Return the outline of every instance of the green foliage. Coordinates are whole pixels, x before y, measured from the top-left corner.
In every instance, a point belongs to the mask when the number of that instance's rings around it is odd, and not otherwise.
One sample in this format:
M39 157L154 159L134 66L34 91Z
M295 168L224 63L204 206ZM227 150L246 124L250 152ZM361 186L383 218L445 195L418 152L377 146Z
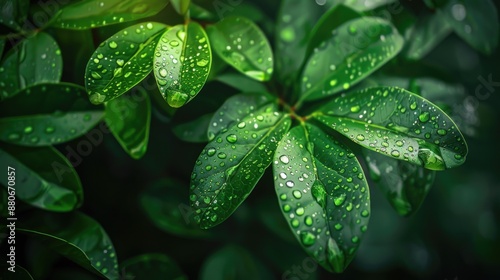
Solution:
M496 8L492 1L441 0L403 6L404 12L393 17L381 16L400 1L390 0L297 1L283 0L279 3L206 4L201 1L179 0L82 0L54 6L48 21L37 28L26 28L39 10L27 1L0 1L0 30L12 32L0 37L0 164L14 168L17 175L15 196L20 204L15 213L22 216L17 230L103 279L188 279L173 259L162 253L141 253L118 266L116 252L108 235L97 221L77 211L84 201L77 165L102 142L114 159L95 167L94 179L118 173L135 173L141 178L134 196L126 197L99 189L98 197L112 204L138 205L146 223L176 238L221 239L231 235L230 230L208 230L225 223L253 234L232 240L260 237L252 229L254 222L249 216L258 216L279 238L296 246L327 271L340 273L348 268L366 234L373 207L369 185L377 186L400 216L414 215L430 191L438 171L461 166L467 157L468 147L462 133L472 135L472 124L465 121L455 123L455 104L466 96L460 80L449 79L421 60L435 54L451 33L484 54L492 54L498 44L499 26ZM272 275L253 253L234 244L213 253L201 267L200 279L272 279ZM14 195L5 176L1 178L2 215L10 215L4 198ZM129 168L119 147L148 170ZM257 195L262 207L244 203L258 185ZM164 164L165 156L176 151L183 154L170 166ZM263 7L268 5L278 10L275 25ZM30 271L17 266L21 278L30 279ZM202 144L196 145L177 142L165 130L186 142ZM84 41L83 51L72 48ZM131 228L137 227L132 219L126 223ZM112 213L125 218L132 213ZM118 143L106 140L111 133ZM71 73L84 76L74 80ZM270 190L272 180L276 197ZM90 207L83 211L99 212ZM103 27L97 30L75 31Z

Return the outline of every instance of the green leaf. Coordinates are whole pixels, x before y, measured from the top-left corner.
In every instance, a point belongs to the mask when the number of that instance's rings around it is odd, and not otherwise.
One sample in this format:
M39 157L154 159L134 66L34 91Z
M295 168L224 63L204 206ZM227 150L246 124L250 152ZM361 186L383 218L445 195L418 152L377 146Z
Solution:
M318 21L310 33L311 35L307 47L307 52L306 57L308 57L312 54L314 49L318 47L323 42L331 38L332 36L332 31L336 29L344 23L348 21L356 18L361 17L361 14L350 8L341 4L340 5L336 5L325 13Z
M178 14L183 15L189 10L191 0L170 0L170 2Z
M126 152L134 159L139 159L146 154L149 137L149 133L151 118L151 102L148 93L144 90L138 90L131 94L123 95L106 103L105 110L105 121L114 136Z
M217 18L215 15L208 10L194 3L190 3L189 8L190 17L194 19L203 20L216 20Z
M446 5L438 9L439 14L445 18L458 36L462 38L469 44L476 49L486 54L492 54L498 45L499 35L499 22L498 13L495 4L490 0L475 1L457 0L449 0Z
M405 47L405 56L412 60L418 60L424 57L442 41L446 37L451 33L452 29L444 17L438 14L432 14L419 17L418 21L413 27L407 37L407 44Z
M196 211L195 220L199 223L201 228L210 228L220 223L229 217L245 199L250 193L263 174L266 168L270 165L277 143L290 127L290 117L277 112L276 105L272 104L266 106L247 116L238 123L222 131L204 148L196 162L192 175L190 194L191 205Z
M214 113L212 118L209 123L207 134L209 140L213 140L218 133L233 126L238 123L244 118L253 113L267 104L272 103L273 97L265 93L243 93L241 94L235 95L227 99L221 107Z
M424 200L434 181L436 171L424 169L423 167L414 165L407 162L396 160L368 150L364 150L365 157L370 173L372 179L385 195L398 214L404 216L408 216L416 212Z
M0 92L2 98L11 97L21 90L27 87L43 83L54 82L59 82L62 74L62 61L61 52L57 43L49 34L41 32L23 41L17 46L12 49L7 55L2 65L2 69L6 72L4 78L0 84Z
M199 280L224 280L228 279L249 280L257 279L264 280L275 279L259 260L243 248L233 245L228 245L212 254L204 263L201 269Z
M396 0L340 0L339 2L356 10L361 12L366 11L372 10L381 6L387 5L398 1Z
M267 92L266 86L261 83L240 74L227 73L225 74L219 75L214 79L232 87L243 92Z
M2 265L0 269L2 269L2 271L6 271L2 274L4 275L2 279L5 280L33 280L33 278L29 272L24 268L18 265L15 265L14 270L14 272L10 271L11 266L9 265Z
M80 207L83 201L83 192L80 180L78 175L69 161L58 151L54 148L50 147L34 148L28 148L3 144L0 150L0 161L3 166L10 166L15 168L17 186L15 186L15 193L16 197L32 206L40 208L45 210L59 212L68 212ZM3 176L0 181L7 190L8 185L7 176ZM8 188L8 193L12 190Z
M273 72L273 55L269 42L260 28L251 21L243 17L228 17L215 24L207 27L207 31L214 50L222 59L237 70L249 77L259 81L266 81L270 79Z
M205 143L209 141L207 131L210 123L214 113L209 113L203 115L197 119L183 123L173 126L172 130L175 135L180 139L184 141L195 143Z
M334 36L317 48L306 64L301 83L302 93L301 100L316 100L341 91L346 90L366 77L379 68L396 55L401 49L403 45L403 39L391 23L379 18L365 17L359 19L355 19L345 23L336 29Z
M88 62L85 75L86 87L91 102L95 104L100 104L118 97L132 88L140 82L150 73L153 68L153 63L152 59L156 45L162 34L166 28L165 24L148 22L134 25L120 31L102 43L96 50Z
M281 141L274 156L273 170L276 190L282 212L296 238L308 254L317 262L327 270L335 272L342 272L353 258L368 224L370 212L370 202L368 185L364 177L362 168L355 156L349 149L315 126L307 125L294 127Z
M169 2L165 0L145 0L141 1L131 0L83 0L66 6L61 9L52 22L52 26L59 28L72 29L86 29L120 23L137 20L155 15L163 9Z
M195 214L194 210L184 201L188 196L188 185L172 179L162 179L147 187L145 191L141 194L140 201L142 208L155 226L168 233L182 237L206 237L211 234L207 231L201 230L193 218Z
M211 67L212 57L210 47L210 43L204 30L198 23L190 22L187 26L181 25L174 26L163 34L160 41L156 47L154 59L154 73L158 87L163 97L171 107L178 108L184 105L193 99L199 92L206 82Z
M442 170L463 164L467 153L467 145L460 131L453 121L441 109L424 98L400 88L386 87L377 87L362 90L341 96L328 103L314 115L315 118L342 134L361 146L394 158L416 164L432 170Z
M278 78L286 84L284 85L290 85L295 82L299 71L305 59L306 49L309 42L308 40L312 30L318 18L320 18L327 9L327 7L318 5L313 1L282 0L276 24L275 52L276 60L276 67Z
M22 30L22 28L26 20L30 4L29 0L2 0L0 3L0 24L4 25L18 31Z
M145 254L134 257L125 261L120 265L122 273L124 274L122 279L146 280L159 279L187 280L187 276L181 271L176 262L166 255L164 254L152 254Z
M0 140L20 145L29 146L43 146L59 144L72 140L86 133L100 121L103 115L103 111L98 107L94 106L89 102L84 89L77 85L66 83L58 84L44 84L38 85L25 89L15 96L0 103L0 110L2 113L2 118L0 118Z
M118 279L118 268L115 250L109 237L100 224L93 219L81 213L77 212L69 214L56 214L39 212L34 215L24 219L18 226L17 230L32 236L39 240L45 245L91 272L109 279Z

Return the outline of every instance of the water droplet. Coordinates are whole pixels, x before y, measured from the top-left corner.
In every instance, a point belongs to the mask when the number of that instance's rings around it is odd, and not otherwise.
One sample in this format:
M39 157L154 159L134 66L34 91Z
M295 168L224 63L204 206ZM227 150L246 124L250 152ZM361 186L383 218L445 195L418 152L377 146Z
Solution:
M349 33L352 35L356 34L357 33L357 29L356 26L352 25L350 25L348 31L349 29Z
M357 105L352 107L351 107L350 111L353 113L356 113L360 111L361 107Z
M178 91L169 91L170 94L167 95L167 102L170 106L174 108L178 108L182 106L189 100L189 96L186 94L182 92Z
M463 21L466 17L467 13L465 8L464 5L460 4L454 4L451 8L451 12L452 14L454 19L458 21Z
M286 184L286 186L291 188L294 187L294 182L292 181L287 181Z
M285 212L289 212L291 209L290 205L286 204L283 206L283 211Z
M202 59L196 62L197 66L202 67L204 67L208 65L209 61L206 59Z
M241 129L245 127L246 125L246 123L245 122L241 122L236 126Z
M316 240L316 239L315 235L309 232L302 232L301 235L301 240L303 245L306 246L310 246L314 244Z
M54 132L55 130L55 128L51 126L49 126L45 128L45 132L49 134Z
M282 163L287 164L289 163L289 158L285 155L283 155L279 158Z
M153 30L153 24L151 23L147 23L146 26L146 28L151 30L152 28Z
M237 136L234 134L229 134L226 138L226 140L230 143L236 143L237 141Z
M285 28L280 32L280 38L284 41L288 43L293 42L295 39L296 35L295 34L295 30L293 29L294 28L290 26Z
M300 207L295 210L297 211L295 211L298 216L302 216L305 212L305 209L302 207Z
M369 215L369 211L368 210L364 210L361 212L361 216L364 217L368 217Z
M177 35L178 38L182 41L184 41L186 36L186 32L182 30L179 30L176 35Z
M447 131L443 129L439 129L438 131L437 129L437 133L442 136L446 135L447 133Z
M216 222L218 218L217 214L215 214L211 216L210 219L212 222Z
M207 155L210 156L211 156L215 155L216 151L216 149L214 148L209 148L207 151Z
M410 104L410 108L411 110L415 110L417 108L417 104L418 103L414 102Z
M344 91L345 90L349 89L350 85L349 83L344 83L343 86Z
M124 60L122 59L117 59L116 61L117 65L121 67L122 66L124 65Z
M228 156L226 154L221 152L222 153L220 153L216 156L220 159L224 159Z
M19 140L21 138L19 134L17 133L12 133L8 135L8 139L11 140Z
M118 45L117 44L115 41L110 41L112 42L108 42L110 43L108 44L111 49L113 49L117 48Z
M168 73L166 69L162 68L159 70L159 75L162 77L166 77Z
M337 230L341 230L343 227L343 225L339 223L338 223L334 225L334 228Z
M429 121L430 117L430 116L429 112L423 112L423 113L419 115L419 120L424 123Z
M101 79L102 77L99 73L95 72L92 72L91 74L92 78L97 79Z
M334 204L337 206L341 206L344 202L346 198L346 194L342 193L342 194L336 197L334 197Z
M362 135L360 134L356 136L356 139L359 141L364 141L365 139L366 138Z
M404 144L404 142L400 140L398 140L395 142L398 147L402 147Z
M302 197L302 193L300 191L296 190L294 192L293 190L293 195L296 199L300 199Z
M299 220L294 218L294 219L291 220L291 223L292 227L297 228L300 224Z
M396 150L393 150L391 153L391 155L395 157L399 157L400 156L400 152Z
M173 47L175 47L179 45L179 42L177 40L173 40L168 43Z
M337 83L337 81L338 80L334 79L330 81L330 86L334 87Z
M359 241L359 237L355 236L354 235L351 239L352 242L354 243L358 243Z
M304 220L304 223L308 226L312 226L313 222L313 220L311 216L306 216Z
M24 129L24 133L28 134L33 132L33 127L31 126L26 126Z

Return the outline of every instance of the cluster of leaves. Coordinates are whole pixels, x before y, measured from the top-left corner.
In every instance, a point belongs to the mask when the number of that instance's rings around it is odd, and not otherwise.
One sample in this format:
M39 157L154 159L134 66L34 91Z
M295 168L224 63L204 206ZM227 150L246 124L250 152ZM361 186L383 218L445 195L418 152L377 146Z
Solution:
M212 9L182 0L170 0L172 7L185 19L185 23L172 26L150 21L133 24L119 31L98 46L88 61L85 71L85 86L61 82L63 60L58 44L46 29L88 29L137 20L155 15L166 7L168 1L84 0L62 6L45 25L31 31L23 28L31 7L27 1L1 0L2 24L14 32L0 39L1 55L7 39L26 37L12 45L1 60L0 117L0 163L15 167L23 187L17 189L16 197L28 205L45 210L24 221L19 230L44 242L83 267L110 279L118 278L118 264L112 243L98 222L75 210L83 203L83 189L72 164L54 146L82 137L103 120L126 152L134 159L140 159L147 151L152 106L149 94L157 90L169 106L196 116L195 98L207 82L216 81L231 86L242 92L226 99L216 111L175 126L174 131L182 140L207 143L195 164L189 189L194 222L204 229L213 227L227 219L244 202L271 164L277 198L283 215L303 249L323 267L331 272L342 272L353 258L367 228L370 215L368 176L384 193L399 214L410 215L418 209L434 180L435 172L460 165L466 160L467 146L459 128L447 114L448 90L457 88L445 81L427 77L409 77L394 74L394 70L426 55L453 31L473 47L489 55L498 43L498 18L492 1L426 1L427 11L418 20L397 1L325 1L321 6L313 1L282 0L275 30L274 52L265 32L242 12L221 19ZM164 255L145 255L123 263L121 268L138 274L146 265L182 278L174 263ZM169 203L164 191L174 185L168 181L149 188L141 200L149 216L154 217ZM181 216L167 217L167 222L154 221L161 229L190 235L204 235L197 229L182 226ZM158 87L147 91L139 84L152 73ZM399 6L400 22L383 16L393 5ZM369 172L365 172L360 160L365 162ZM72 212L63 216L51 212ZM240 250L228 246L230 252ZM228 65L236 71L224 69Z

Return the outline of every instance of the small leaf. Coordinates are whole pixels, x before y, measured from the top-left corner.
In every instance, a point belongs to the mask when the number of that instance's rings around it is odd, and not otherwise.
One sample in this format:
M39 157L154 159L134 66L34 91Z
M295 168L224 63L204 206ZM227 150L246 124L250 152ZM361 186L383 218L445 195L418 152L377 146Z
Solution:
M0 2L0 24L4 25L18 31L22 30L22 28L26 20L30 4L30 0L4 0Z
M414 165L407 162L396 160L368 150L364 150L365 157L369 169L371 177L374 182L386 196L392 206L400 216L408 216L416 212L424 200L434 181L435 175L435 171L424 169L423 167Z
M200 276L199 280L225 280L229 279L248 280L258 279L263 280L267 280L274 279L271 274L257 258L252 255L245 249L234 245L228 245L210 255L201 268Z
M253 113L254 113L265 105L271 103L273 99L273 97L267 94L246 93L235 95L227 99L221 107L214 113L207 130L208 139L212 141L219 132L237 124L244 118Z
M216 80L230 86L243 92L255 92L257 93L262 92L266 92L267 90L263 84L256 81L240 74L228 73L219 75L214 79Z
M499 35L499 22L498 13L495 4L490 0L475 1L457 0L449 0L446 5L438 9L439 14L445 18L458 36L462 38L474 48L486 54L492 54L498 45Z
M16 46L8 53L2 66L6 75L0 84L1 98L11 97L21 90L34 85L50 82L59 82L62 74L62 60L60 48L55 40L47 33L41 32L21 42L20 45Z
M266 81L270 79L273 72L273 54L269 42L260 28L251 21L243 17L228 17L215 24L207 27L207 31L214 50L222 59L237 70L251 78L260 81Z
M147 187L140 197L140 201L142 208L155 226L168 233L182 237L201 237L205 238L211 234L207 231L201 230L194 220L195 210L183 201L188 198L188 185L172 179L162 179Z
M172 130L175 135L180 139L184 141L195 143L205 143L209 141L207 130L213 116L213 112L208 114L205 114L198 118L194 120L173 126Z
M95 104L100 104L118 97L132 88L144 79L151 71L153 67L152 59L156 45L162 33L166 30L165 24L148 22L134 25L120 31L102 43L96 50L88 62L85 77L87 90L89 94L90 101Z
M364 17L359 19L355 19L345 23L333 31L335 35L329 40L324 42L314 53L310 58L305 67L302 80L302 93L301 100L313 100L322 98L340 91L348 89L379 68L396 55L401 49L403 45L403 40L397 31L390 22L378 18Z
M210 46L206 33L198 23L190 22L187 26L181 25L174 26L163 34L155 50L154 63L154 73L158 87L163 97L171 107L178 108L184 105L193 99L199 92L205 84L209 74L212 60Z
M335 272L342 272L353 258L368 224L370 212L369 190L361 166L351 151L315 126L308 125L294 127L281 141L274 155L273 171L276 191L282 212L296 238L308 254L325 269Z
M152 16L161 11L169 2L165 0L144 0L140 1L132 0L82 0L63 7L52 22L52 26L60 28L71 29L86 29L126 22L140 19Z
M191 205L196 211L195 219L203 229L212 227L227 219L248 196L271 162L273 154L278 142L288 129L290 125L290 118L281 114L276 111L276 105L272 104L266 106L242 119L239 123L221 131L202 151L197 161L192 174L190 199Z
M35 207L50 211L59 212L68 212L80 207L83 201L83 192L80 180L78 175L69 161L59 151L52 147L32 148L28 148L4 144L0 151L0 162L4 166L10 166L15 168L16 176L16 181L20 183L15 192L17 198ZM7 177L5 176L0 179L3 186L7 188L8 184Z
M0 118L0 140L23 146L43 146L59 144L72 140L86 133L100 121L103 115L103 111L98 107L94 106L89 102L84 89L77 85L66 83L58 84L44 84L38 85L25 89L15 96L0 103L0 110L2 113L2 118Z
M332 31L339 27L344 23L348 21L356 18L361 17L361 14L344 5L340 4L341 5L336 5L325 13L318 21L310 33L311 35L307 47L307 52L306 57L308 57L312 54L313 50L326 40L330 39L332 36Z
M463 164L468 150L464 139L460 131L453 121L441 109L424 98L400 88L386 87L377 87L362 90L341 96L328 103L315 114L315 118L342 134L361 146L399 160L404 160L432 170L442 170Z
M50 248L88 270L107 279L118 279L118 268L115 250L109 237L100 224L93 219L81 213L77 212L70 214L56 214L39 212L28 218L24 218L17 228L18 231L25 233L34 237Z
M166 255L162 254L143 254L124 261L120 266L123 274L121 279L147 280L158 279L185 280L188 279L178 266L176 262Z
M452 29L450 25L447 22L445 18L437 14L421 16L411 30L405 48L406 57L412 60L418 60L424 57L442 41L446 37L451 33Z
M146 154L149 137L149 133L151 118L151 102L148 93L144 90L136 90L133 94L123 95L106 103L105 110L105 120L112 133L125 151L134 159L139 159Z
M190 0L170 0L170 2L178 14L183 15L187 12L190 6Z

